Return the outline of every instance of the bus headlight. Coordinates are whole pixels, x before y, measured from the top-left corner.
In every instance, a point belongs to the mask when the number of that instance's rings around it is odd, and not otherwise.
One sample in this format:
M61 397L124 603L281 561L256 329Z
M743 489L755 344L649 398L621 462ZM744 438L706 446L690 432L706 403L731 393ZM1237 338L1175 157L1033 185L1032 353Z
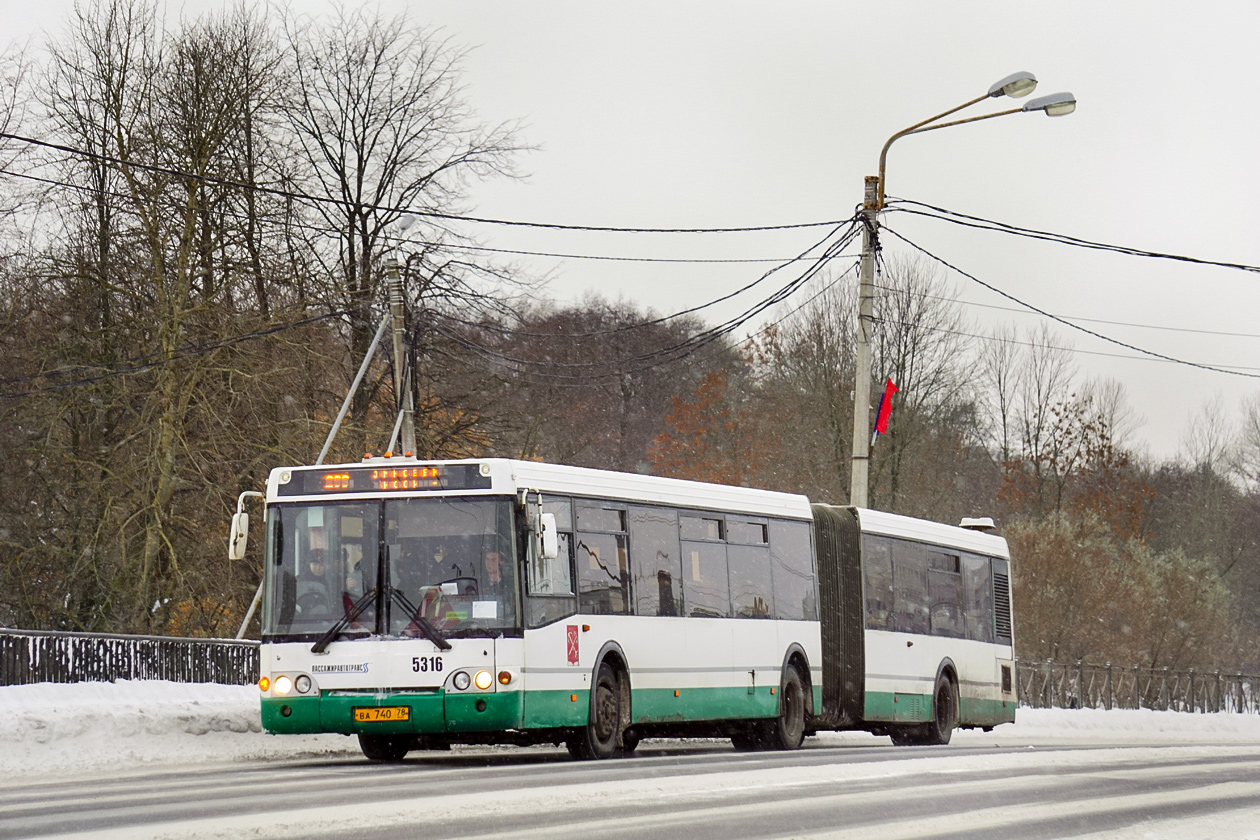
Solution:
M489 688L493 682L493 677L489 671L482 670L477 672L474 679L474 683L478 689L485 690Z
M279 676L274 683L274 693L281 695L287 695L293 690L293 681L287 676Z
M453 685L457 690L462 691L467 690L471 684L471 680L467 672L462 671L455 674L452 681Z
M310 691L312 686L312 682L309 676L305 675L299 675L294 682L294 686L299 694L304 694Z

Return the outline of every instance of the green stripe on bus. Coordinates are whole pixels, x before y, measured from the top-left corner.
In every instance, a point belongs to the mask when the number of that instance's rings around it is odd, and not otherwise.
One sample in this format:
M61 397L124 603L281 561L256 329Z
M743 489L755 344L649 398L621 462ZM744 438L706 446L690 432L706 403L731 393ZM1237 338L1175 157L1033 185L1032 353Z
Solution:
M987 699L979 699L963 697L960 701L960 720L965 724L971 724L985 726L997 725L1003 723L1014 723L1017 705L1015 701L1002 701Z
M932 715L932 696L909 693L879 692L867 691L865 695L864 719L868 721L914 723L928 722ZM1015 721L1016 704L1012 701L1004 701L961 697L959 724L986 726Z
M586 724L588 719L589 705L589 693L586 689L573 691L525 691L523 701L524 705L523 728L533 729L544 728L573 727Z
M632 718L634 723L667 723L671 722L774 717L778 712L778 695L770 693L770 687L762 687L751 690L747 687L721 687L717 688L693 688L676 690L666 689L642 689L633 691L632 706Z

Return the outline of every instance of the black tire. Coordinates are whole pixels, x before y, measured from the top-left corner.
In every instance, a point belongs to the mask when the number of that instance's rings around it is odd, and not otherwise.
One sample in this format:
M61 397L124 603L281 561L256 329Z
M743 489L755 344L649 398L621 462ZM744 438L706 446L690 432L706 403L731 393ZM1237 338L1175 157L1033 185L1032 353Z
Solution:
M622 732L622 742L621 751L623 755L630 755L636 750L641 740L641 736L636 732L634 728L629 728Z
M930 745L946 745L950 742L953 732L957 725L959 712L958 693L953 681L943 673L937 680L933 697L933 717L926 726L923 743Z
M781 686L780 697L780 708L778 717L768 723L765 734L761 740L766 748L776 750L794 750L799 748L803 742L805 733L806 698L803 680L794 666L789 666L785 671Z
M369 760L381 762L398 762L402 760L411 748L413 740L411 736L359 734L360 749Z
M605 661L599 667L592 691L589 722L586 726L574 732L567 742L568 752L576 759L589 760L610 758L617 754L621 722L621 694L617 671Z
M913 746L925 743L925 725L912 725L908 726L902 726L890 727L889 736L894 746Z
M937 680L933 694L932 718L928 723L891 728L889 735L894 745L899 746L924 745L945 745L949 743L958 721L958 691L953 681L947 674L942 674Z

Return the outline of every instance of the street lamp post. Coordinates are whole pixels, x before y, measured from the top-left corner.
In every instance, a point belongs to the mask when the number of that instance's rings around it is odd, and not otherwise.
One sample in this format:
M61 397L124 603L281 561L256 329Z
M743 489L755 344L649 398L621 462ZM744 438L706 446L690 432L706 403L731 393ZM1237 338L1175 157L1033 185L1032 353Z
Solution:
M987 114L944 122L940 120L987 99L1006 96L1018 99L1032 92L1038 82L1030 72L1018 72L995 82L985 94L907 128L890 137L880 152L878 176L866 176L862 216L864 229L860 269L859 312L857 335L850 504L859 507L868 506L869 480L871 376L872 372L871 341L874 323L874 267L878 241L878 214L884 208L886 156L892 143L904 136L1016 113L1043 112L1049 116L1063 116L1075 110L1076 100L1069 92L1033 98L1020 107Z

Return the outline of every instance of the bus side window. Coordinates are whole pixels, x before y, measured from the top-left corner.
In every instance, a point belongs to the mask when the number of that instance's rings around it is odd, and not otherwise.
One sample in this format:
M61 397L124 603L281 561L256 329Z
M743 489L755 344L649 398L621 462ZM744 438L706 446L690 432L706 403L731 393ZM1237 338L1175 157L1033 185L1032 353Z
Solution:
M729 617L731 613L729 582L725 544L713 542L694 542L685 540L681 543L683 559L683 597L685 614L694 617Z
M768 522L773 596L773 613L776 618L784 620L817 620L817 602L815 593L814 564L809 523L801 521L772 520Z
M534 555L534 542L530 540L528 546L526 617L526 627L537 628L574 615L577 611L577 600L574 593L572 571L573 521L571 503L567 498L544 497L541 510L556 517L558 557L547 562Z
M930 614L931 631L933 635L960 638L964 636L962 612L962 581L959 555L928 548L926 552L929 567L928 576L931 609Z
M526 608L527 628L537 628L574 615L577 611L577 598L570 592L566 593L540 594L531 590L530 595L526 600ZM572 545L571 534L564 532L558 532L559 557L553 562L565 569L565 581L569 580L568 571L572 562Z
M582 613L623 615L630 613L627 544L625 535L578 533L575 537L575 553Z
M893 609L893 629L901 633L930 634L930 602L928 582L928 559L924 548L916 543L898 539L892 541L894 602Z
M570 504L568 500L552 500L543 501L542 512L552 514L555 518L558 539L560 544L557 558L549 560L536 555L532 539L528 545L527 592L532 595L570 596L574 595L571 572L571 562L568 547L571 543L570 537L573 529Z
M636 614L650 616L677 616L681 614L680 607L681 565L677 515L675 511L662 508L632 507L628 510L631 565Z
M871 535L862 535L862 554L866 619L866 627L870 629L887 630L893 629L891 621L893 604L893 574L890 539L884 537Z
M989 643L994 642L994 628L992 578L989 558L983 556L964 554L962 558L963 580L963 600L965 635L967 639Z

